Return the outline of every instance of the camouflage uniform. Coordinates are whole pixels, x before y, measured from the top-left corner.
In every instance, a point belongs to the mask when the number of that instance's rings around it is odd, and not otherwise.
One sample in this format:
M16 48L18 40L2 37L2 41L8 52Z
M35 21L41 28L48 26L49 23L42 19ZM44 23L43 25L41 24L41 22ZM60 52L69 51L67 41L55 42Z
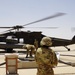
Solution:
M30 53L30 57L34 57L32 56L35 50L35 46L30 44L27 44L22 47L25 49L27 49L27 53L26 58L28 58L29 49L30 51L31 49Z
M37 50L38 48L38 42L35 38L34 45Z
M37 75L54 75L53 67L57 66L58 61L56 55L54 51L48 47L41 46L43 47L38 48L36 52L35 59L38 66L37 71ZM50 45L48 44L49 45L44 45L46 46ZM48 42L47 41L47 43L48 43ZM43 44L42 43L42 45L43 45Z

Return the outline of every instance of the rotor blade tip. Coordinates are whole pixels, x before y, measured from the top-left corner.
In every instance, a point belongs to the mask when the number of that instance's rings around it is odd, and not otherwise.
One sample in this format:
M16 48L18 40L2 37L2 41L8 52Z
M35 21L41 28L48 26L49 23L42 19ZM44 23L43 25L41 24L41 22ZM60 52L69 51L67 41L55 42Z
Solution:
M66 15L68 13L61 13L61 12L58 14L62 15Z

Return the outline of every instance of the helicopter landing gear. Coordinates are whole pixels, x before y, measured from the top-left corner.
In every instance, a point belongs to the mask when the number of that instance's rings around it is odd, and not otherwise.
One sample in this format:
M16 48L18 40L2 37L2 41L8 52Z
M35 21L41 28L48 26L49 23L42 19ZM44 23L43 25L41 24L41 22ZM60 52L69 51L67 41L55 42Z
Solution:
M70 48L66 47L68 46L63 46L69 51L70 51Z

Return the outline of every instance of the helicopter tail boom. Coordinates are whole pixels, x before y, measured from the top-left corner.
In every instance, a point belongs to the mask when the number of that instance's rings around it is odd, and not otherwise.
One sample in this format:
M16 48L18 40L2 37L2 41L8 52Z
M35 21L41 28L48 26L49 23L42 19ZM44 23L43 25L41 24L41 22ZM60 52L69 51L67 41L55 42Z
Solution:
M75 44L75 34L74 37L72 39L73 44Z

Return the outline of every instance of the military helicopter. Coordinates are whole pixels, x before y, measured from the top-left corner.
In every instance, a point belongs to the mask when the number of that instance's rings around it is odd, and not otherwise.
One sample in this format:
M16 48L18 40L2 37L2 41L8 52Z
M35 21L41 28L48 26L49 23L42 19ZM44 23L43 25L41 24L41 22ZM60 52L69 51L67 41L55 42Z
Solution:
M23 28L25 27L23 26L26 26L37 23L43 21L57 17L65 15L65 13L56 13L55 15L49 16L45 18L31 22L23 25L18 25L11 27L0 27L1 28L10 28L10 29L5 31L5 33L0 34L1 38L0 36L0 42L5 42L5 44L0 43L2 44L0 44L0 48L4 49L8 52L12 52L13 50L13 48L22 48L23 44L19 44L19 40L22 38L24 40L23 43L26 44L34 44L34 41L37 40L38 41L38 45L39 47L40 40L45 36L47 35L43 35L42 32L38 32L24 31L18 31ZM49 38L53 38L52 39L53 42L52 47L60 46L63 46L68 49L69 52L70 50L67 46L67 45L74 44L75 44L75 35L72 40L64 39L57 38L51 37ZM15 41L12 37L11 40L13 41L7 42L11 39L5 39L9 36L16 36L13 38L17 38L16 42L12 42ZM16 32L12 32L12 30L18 30ZM59 28L57 27L50 27L51 28ZM46 28L44 29L48 28L50 28L48 27L44 27ZM43 26L42 28L44 28Z

